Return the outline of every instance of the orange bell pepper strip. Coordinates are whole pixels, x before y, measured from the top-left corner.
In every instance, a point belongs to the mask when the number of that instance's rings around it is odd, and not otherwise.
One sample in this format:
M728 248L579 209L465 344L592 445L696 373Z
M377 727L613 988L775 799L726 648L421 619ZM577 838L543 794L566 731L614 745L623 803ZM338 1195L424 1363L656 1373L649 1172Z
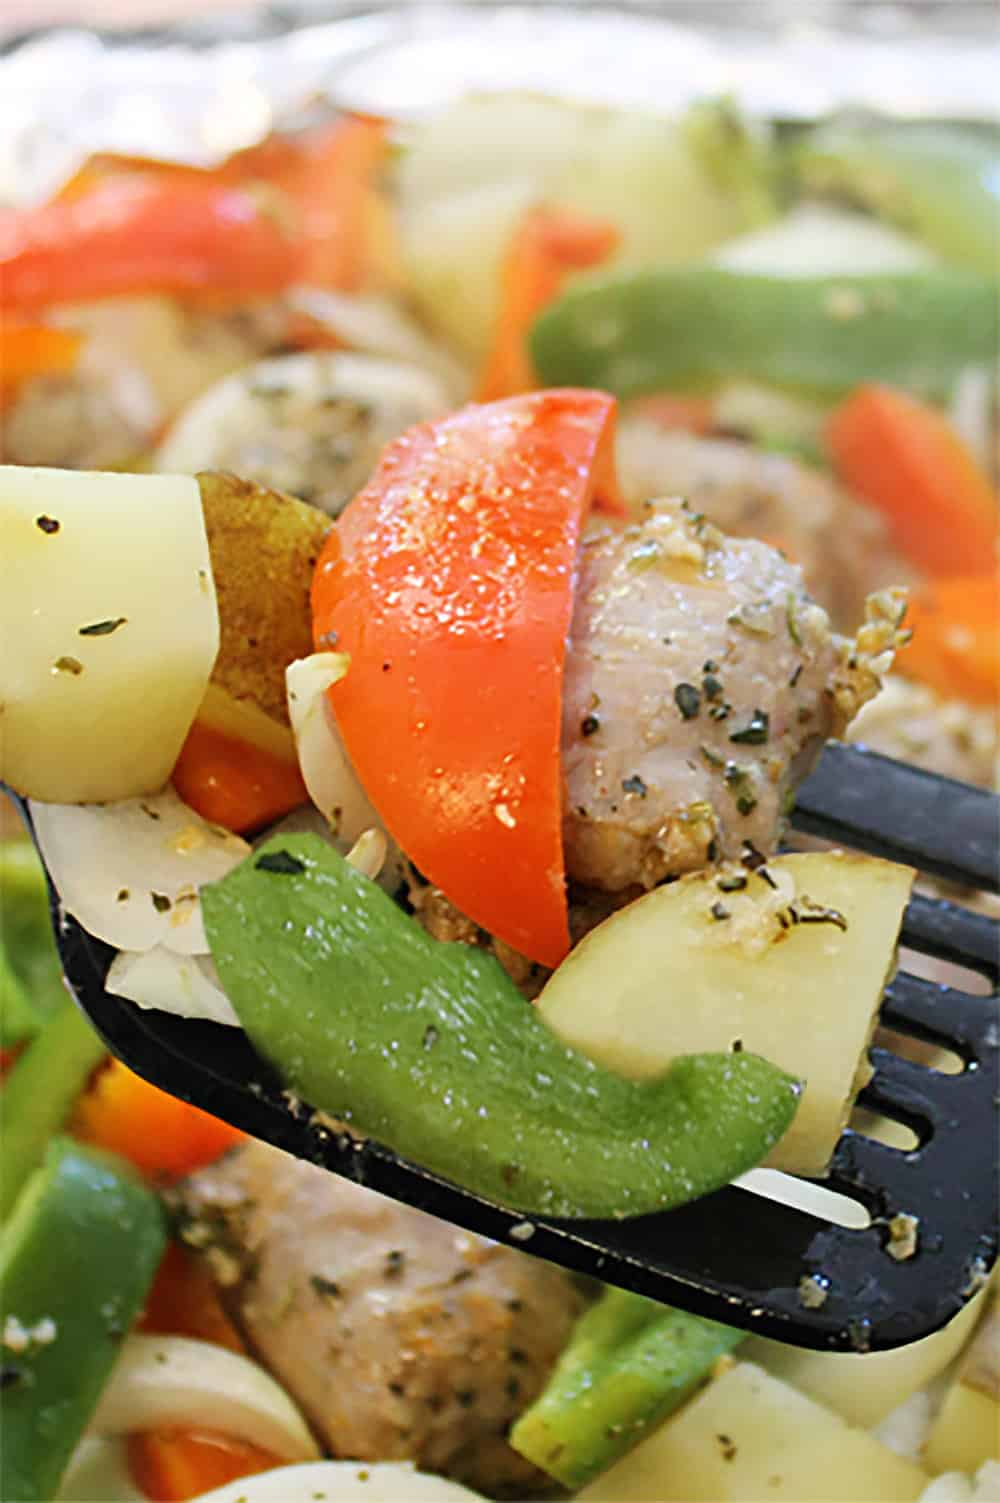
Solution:
M293 219L269 190L127 175L101 183L82 196L25 211L14 211L0 221L0 296L5 307L22 309L73 301L151 292L183 295L222 291L235 295L263 295L278 292L295 280L302 260L301 238Z
M388 446L372 479L340 516L319 558L312 594L315 643L349 653L350 669L328 693L351 761L390 832L414 863L468 917L535 961L554 967L570 947L562 840L560 739L562 674L572 611L577 547L583 518L596 499L618 504L612 453L615 400L602 392L549 389L488 405L472 405L442 420L418 426Z
M942 579L911 595L905 620L913 633L911 641L896 657L899 672L925 683L944 696L982 704L996 704L1000 699L1000 581L995 573Z
M116 1059L110 1059L76 1103L69 1130L79 1139L123 1156L153 1181L171 1181L212 1162L246 1136L233 1126L156 1088Z
M387 127L384 121L362 116L344 116L325 129L303 137L294 158L268 176L270 180L285 191L301 215L304 252L299 281L356 292L364 280L370 255L369 205L375 179L384 159L387 146Z
M245 1352L245 1345L221 1306L214 1282L205 1267L177 1242L170 1242L146 1300L144 1311L137 1324L139 1330L150 1334L177 1335L208 1341L239 1353Z
M64 329L24 322L9 317L0 317L0 391L6 392L25 380L38 375L63 373L73 368L83 339L80 335Z
M255 1445L208 1432L174 1431L139 1432L129 1436L127 1447L129 1468L136 1483L153 1503L181 1503L248 1476L271 1470L284 1464L280 1458Z
M148 292L179 295L236 297L274 294L296 282L311 281L352 290L361 282L368 256L368 210L373 184L386 148L386 124L370 117L344 116L325 128L295 136L276 136L210 170L130 159L96 158L82 168L51 204L36 209L8 211L0 220L0 303L9 308L33 308L63 302Z
M538 313L561 292L571 272L592 267L608 259L617 247L621 236L612 223L542 206L528 212L516 231L503 262L501 274L501 301L493 343L477 383L476 396L479 401L491 401L533 389L538 383L527 349L527 336Z
M885 386L860 386L831 416L826 437L835 468L849 487L883 513L902 552L933 576L990 573L995 567L1000 510L996 495L960 436L938 411L906 393Z
M267 825L308 801L308 794L297 765L196 721L190 730L172 774L173 785L180 798L205 819L239 834Z

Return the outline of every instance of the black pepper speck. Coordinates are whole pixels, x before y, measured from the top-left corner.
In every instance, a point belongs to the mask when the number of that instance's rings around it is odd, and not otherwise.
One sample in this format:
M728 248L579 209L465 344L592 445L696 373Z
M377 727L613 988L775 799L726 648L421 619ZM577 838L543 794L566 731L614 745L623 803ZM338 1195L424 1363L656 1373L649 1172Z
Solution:
M675 687L674 694L675 703L682 716L686 720L695 718L699 713L701 705L701 695L694 685L687 683L680 683Z

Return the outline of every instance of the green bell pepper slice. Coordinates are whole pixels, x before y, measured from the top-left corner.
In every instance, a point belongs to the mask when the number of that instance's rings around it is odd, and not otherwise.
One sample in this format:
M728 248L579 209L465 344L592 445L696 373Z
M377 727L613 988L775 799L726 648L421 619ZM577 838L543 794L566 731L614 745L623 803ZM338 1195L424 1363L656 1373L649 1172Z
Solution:
M0 1236L0 1315L4 1325L3 1380L3 1445L0 1451L0 1497L21 1503L52 1500L71 1455L91 1417L127 1333L141 1309L166 1244L164 1213L156 1196L136 1180L121 1162L85 1149L67 1139L50 1142L43 1166L32 1176Z
M0 1046L8 1049L33 1037L48 1019L68 1003L60 965L51 930L47 888L43 870L33 846L26 840L0 841Z
M572 1491L577 1491L633 1447L707 1380L716 1362L736 1347L747 1333L621 1290L608 1288L578 1322L542 1393L517 1421L509 1437L512 1447Z
M48 1139L63 1126L88 1077L107 1052L102 1041L77 1006L69 1004L54 1018L48 1022L17 1059L3 1087L3 1133L0 1139L0 1219L5 1219L12 1210L24 1184L43 1159Z
M947 267L856 276L774 277L699 265L609 275L577 283L537 319L530 337L531 356L543 385L595 387L625 398L666 390L710 390L726 381L749 379L832 400L864 382L889 383L930 399L948 399L961 371L993 362L998 346L998 283L976 274Z
M799 1084L767 1061L745 1053L692 1055L679 1059L663 1077L640 1084L609 1073L556 1039L492 956L470 946L435 942L382 891L315 835L276 836L222 879L201 889L208 941L224 987L251 1041L297 1096L442 1176L525 1214L601 1217L666 1209L710 1192L762 1159L790 1122L797 1105Z
M855 202L913 235L946 259L987 275L996 275L1000 240L1000 133L986 125L976 128L932 122L901 122L845 119L831 121L812 130L793 150L792 161L801 189Z

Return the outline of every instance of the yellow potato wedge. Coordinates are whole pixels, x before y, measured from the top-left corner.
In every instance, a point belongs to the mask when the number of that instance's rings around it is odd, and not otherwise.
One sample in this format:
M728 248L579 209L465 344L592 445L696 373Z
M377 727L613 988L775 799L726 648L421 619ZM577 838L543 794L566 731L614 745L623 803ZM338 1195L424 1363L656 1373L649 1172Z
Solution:
M202 472L198 477L219 606L221 641L211 685L240 705L251 705L280 726L289 726L284 673L289 663L312 652L310 590L315 563L331 523L329 516L302 502L223 472Z
M52 803L105 802L153 793L166 782L204 694L219 645L219 619L198 485L191 478L2 466L0 470L0 636L0 776L22 795Z
M609 1069L638 1080L662 1073L677 1055L741 1048L763 1056L805 1082L802 1100L792 1124L766 1161L771 1167L798 1174L823 1174L858 1090L869 1074L866 1051L884 986L894 967L899 927L915 874L910 869L873 858L836 851L788 855L768 862L769 881L758 874L698 872L657 889L618 911L590 932L549 979L537 1002L543 1019L562 1039Z
M578 1496L589 1503L759 1503L844 1503L849 1500L884 1503L918 1499L929 1478L919 1467L893 1453L864 1430L851 1428L844 1420L751 1363L739 1362L720 1375L649 1437Z
M925 1451L928 1467L934 1472L955 1470L973 1473L987 1460L1000 1459L1000 1304L995 1301L978 1330L943 1401L927 1440Z

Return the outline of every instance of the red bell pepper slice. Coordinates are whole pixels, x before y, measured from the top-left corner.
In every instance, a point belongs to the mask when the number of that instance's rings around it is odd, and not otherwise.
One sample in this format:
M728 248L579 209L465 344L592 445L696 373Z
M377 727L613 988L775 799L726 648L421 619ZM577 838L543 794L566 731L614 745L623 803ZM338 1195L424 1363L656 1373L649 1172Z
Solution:
M62 373L72 369L82 342L81 336L68 330L6 318L0 320L0 396L20 383L37 375Z
M276 293L300 280L353 289L361 280L368 254L367 220L372 184L385 151L385 123L361 116L347 116L302 137L274 137L210 171L175 165L96 159L52 202L39 208L9 211L0 218L0 306L27 310L57 303L150 292L188 296L208 293L233 298Z
M559 295L572 273L603 263L617 249L621 234L613 224L568 211L539 206L529 211L516 231L504 259L501 275L501 302L492 346L481 372L475 395L479 401L492 401L539 386L527 348L527 337L537 315Z
M219 824L236 833L246 833L278 819L309 800L297 763L285 761L255 745L225 734L196 720L190 729L172 773L171 782L182 801L211 823Z
M152 291L183 294L223 289L234 294L265 294L278 291L293 280L300 256L298 239L264 196L250 189L210 183L124 176L101 183L81 197L58 201L30 211L14 211L0 222L0 295L5 306L21 308Z
M570 947L562 838L560 739L563 665L571 619L580 526L592 501L619 507L613 464L614 398L592 390L548 390L466 408L440 421L417 426L388 447L371 481L343 512L320 557L312 589L316 647L335 646L351 655L350 671L329 692L348 754L389 831L421 872L469 918L534 961L555 967Z
M178 1429L135 1432L127 1438L127 1452L130 1471L145 1496L155 1503L185 1503L243 1478L281 1467L282 1459L253 1444L222 1435Z

